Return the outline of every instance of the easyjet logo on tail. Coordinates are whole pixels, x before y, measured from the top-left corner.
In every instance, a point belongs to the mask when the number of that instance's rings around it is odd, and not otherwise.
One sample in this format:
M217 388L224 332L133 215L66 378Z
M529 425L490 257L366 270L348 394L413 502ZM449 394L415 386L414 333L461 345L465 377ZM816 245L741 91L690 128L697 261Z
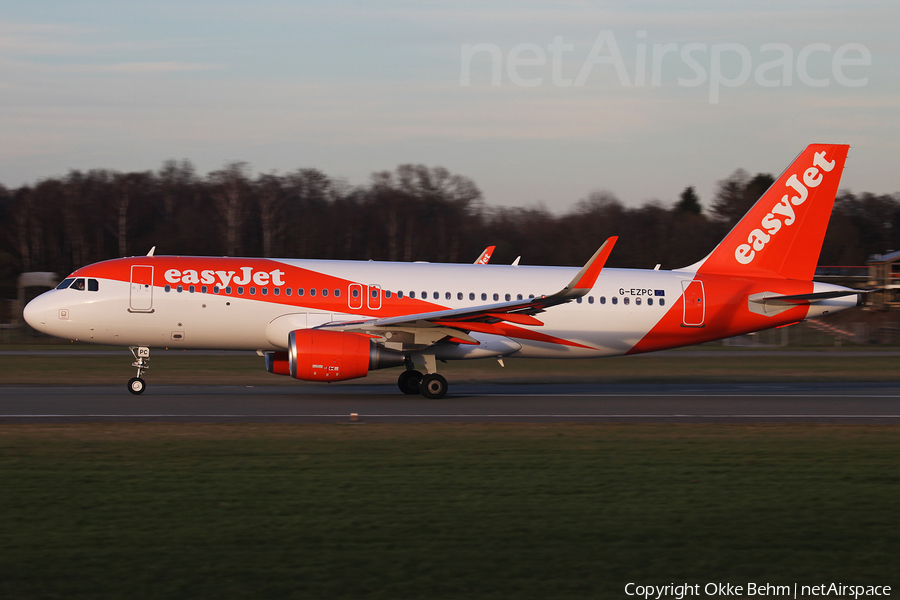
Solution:
M746 244L739 245L735 250L735 258L741 265L747 265L753 261L757 252L762 251L772 238L780 231L783 226L791 226L796 220L794 206L800 206L807 200L810 188L818 187L824 179L822 171L830 173L836 164L834 160L830 161L826 160L824 151L814 153L812 166L806 169L803 173L801 182L796 173L791 175L785 183L786 187L792 188L761 220L761 227L753 229L748 236Z

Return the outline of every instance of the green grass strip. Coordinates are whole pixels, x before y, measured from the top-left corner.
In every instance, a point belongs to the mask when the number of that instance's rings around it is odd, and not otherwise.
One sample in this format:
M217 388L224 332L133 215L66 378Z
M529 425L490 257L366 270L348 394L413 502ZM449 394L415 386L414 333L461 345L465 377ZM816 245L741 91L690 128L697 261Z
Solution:
M429 598L622 598L625 583L824 583L899 585L897 511L900 494L900 429L894 426L812 425L212 425L102 424L94 425L1 425L0 435L0 598L159 598Z

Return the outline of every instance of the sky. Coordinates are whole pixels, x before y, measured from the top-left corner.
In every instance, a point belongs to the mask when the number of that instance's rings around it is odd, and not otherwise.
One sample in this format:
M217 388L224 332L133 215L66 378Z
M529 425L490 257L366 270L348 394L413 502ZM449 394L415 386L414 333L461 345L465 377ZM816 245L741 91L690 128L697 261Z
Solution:
M371 173L410 163L440 166L475 180L489 206L540 206L562 213L594 191L610 191L631 207L655 200L670 205L687 185L694 185L707 206L718 182L739 168L778 175L808 143L846 143L852 145L841 188L856 192L899 193L900 125L900 4L895 0L854 2L767 0L648 2L424 1L306 2L157 0L153 1L49 1L0 3L0 183L12 188L79 169L156 170L167 159L190 159L202 175L232 161L248 161L256 174L314 167L354 185L367 183Z

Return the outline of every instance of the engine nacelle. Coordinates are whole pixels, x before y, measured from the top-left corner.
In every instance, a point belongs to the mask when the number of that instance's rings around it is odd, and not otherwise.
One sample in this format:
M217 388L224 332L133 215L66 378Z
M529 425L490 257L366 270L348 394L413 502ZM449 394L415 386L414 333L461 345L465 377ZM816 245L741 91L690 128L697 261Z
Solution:
M405 356L397 351L382 348L372 342L370 338L359 334L311 329L300 329L291 332L288 337L288 360L289 374L296 379L311 381L337 381L365 377L370 370L404 365Z
M288 352L284 351L279 351L271 352L265 352L265 360L266 370L271 373L281 375L291 375L290 370Z

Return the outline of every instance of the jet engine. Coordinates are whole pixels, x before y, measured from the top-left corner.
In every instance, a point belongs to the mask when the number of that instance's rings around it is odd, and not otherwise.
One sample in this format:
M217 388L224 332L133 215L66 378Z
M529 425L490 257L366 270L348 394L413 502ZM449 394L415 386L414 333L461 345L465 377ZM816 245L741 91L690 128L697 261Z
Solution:
M290 369L289 365L288 352L282 351L270 352L265 352L265 358L266 370L271 373L281 375L290 375Z
M297 379L309 381L337 381L365 377L370 370L400 366L404 364L405 356L400 352L379 347L367 336L351 333L328 331L312 329L299 329L289 333L288 352L266 352L266 368L270 373L289 375Z

